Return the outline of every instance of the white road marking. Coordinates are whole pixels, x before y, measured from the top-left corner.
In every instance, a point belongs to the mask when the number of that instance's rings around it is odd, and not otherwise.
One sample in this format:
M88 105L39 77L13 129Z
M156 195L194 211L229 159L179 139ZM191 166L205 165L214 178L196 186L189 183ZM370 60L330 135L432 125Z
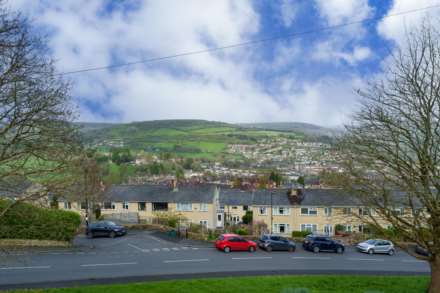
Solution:
M127 262L125 263L115 263L99 264L83 264L79 266L84 267L89 267L106 266L114 266L131 265L135 265L138 263L136 262Z
M190 248L188 247L182 247L182 250L188 250Z
M300 259L315 260L329 260L332 258L330 257L292 257L292 259Z
M385 260L383 259L379 259L373 258L369 259L365 258L347 258L347 260L354 261L377 261L382 262Z
M162 262L167 263L171 263L188 262L205 262L210 260L208 259L188 259L186 260L166 260Z
M193 246L192 250L198 250L200 248L194 247Z
M145 249L143 249L135 245L129 243L128 246L129 246L138 250L142 252L145 252Z
M162 248L163 251L170 251L170 249L168 248Z
M247 260L262 259L272 259L272 257L235 257L231 259L236 260Z
M152 251L157 252L161 251L160 250L159 248L153 248Z
M174 248L170 248L175 251L179 251L180 249L176 247L172 247Z
M12 270L29 269L48 269L52 267L50 266L31 266L27 267L0 267L0 270Z

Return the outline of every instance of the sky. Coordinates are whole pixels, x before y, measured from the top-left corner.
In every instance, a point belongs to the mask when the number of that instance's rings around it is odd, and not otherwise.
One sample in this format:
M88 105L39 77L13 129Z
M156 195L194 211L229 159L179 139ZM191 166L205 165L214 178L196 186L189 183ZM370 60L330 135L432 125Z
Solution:
M92 122L127 122L166 119L202 119L235 123L240 122L303 122L332 127L337 127L349 122L351 116L359 106L359 98L355 90L366 88L368 82L377 80L386 68L389 54L404 42L405 32L418 25L430 15L440 15L440 8L390 17L396 13L440 4L440 0L256 0L152 0L148 1L96 0L9 0L8 4L12 10L19 11L31 19L36 31L47 36L49 53L55 60L57 71L62 73L95 67L107 66L230 45L261 39L281 37L267 42L137 65L65 75L72 85L71 94L78 109L78 120ZM361 20L367 18L376 20L319 32L320 28ZM307 34L300 34L312 30L316 32Z

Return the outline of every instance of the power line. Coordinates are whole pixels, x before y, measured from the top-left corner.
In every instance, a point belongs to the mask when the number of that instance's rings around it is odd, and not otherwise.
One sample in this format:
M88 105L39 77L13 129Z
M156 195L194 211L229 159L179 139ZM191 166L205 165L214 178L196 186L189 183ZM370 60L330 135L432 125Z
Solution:
M371 22L377 20L409 14L431 9L439 8L440 4L430 6L416 9L399 12L381 17L371 17L356 21L348 22L336 25L323 27L305 31L289 34L247 41L245 42L199 50L195 51L191 51L165 56L117 64L105 66L93 67L59 73L56 75L68 75L101 70L110 69L129 66L139 64L143 64L156 62L175 58L200 54L247 46L264 43L281 39L294 38L315 33L337 29L353 25Z

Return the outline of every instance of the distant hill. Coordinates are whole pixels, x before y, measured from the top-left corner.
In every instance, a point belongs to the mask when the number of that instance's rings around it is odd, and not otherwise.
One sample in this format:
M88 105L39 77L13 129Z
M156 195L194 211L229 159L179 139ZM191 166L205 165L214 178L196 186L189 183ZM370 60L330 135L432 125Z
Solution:
M165 151L179 153L184 156L201 157L213 158L223 153L228 144L233 143L255 143L259 138L272 136L285 135L300 137L302 136L291 131L284 132L254 128L221 122L201 120L157 120L150 121L114 124L100 123L77 123L82 129L83 138L86 144L95 147L99 147L105 149L122 146L137 150L142 150L150 152Z
M328 136L332 137L342 133L342 130L332 128L328 128L312 124L299 122L270 122L266 123L242 123L238 125L248 128L253 128L278 131L283 131L301 133L311 136Z

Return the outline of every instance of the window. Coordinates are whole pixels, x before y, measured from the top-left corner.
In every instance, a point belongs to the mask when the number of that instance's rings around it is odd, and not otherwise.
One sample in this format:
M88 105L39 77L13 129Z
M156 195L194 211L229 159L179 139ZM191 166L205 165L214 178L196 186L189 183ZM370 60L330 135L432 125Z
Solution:
M325 215L325 216L329 217L332 216L332 209L331 207L327 207L324 209Z
M352 226L350 225L343 225L344 229L344 232L352 232Z
M208 210L208 204L206 203L200 203L200 211L205 212L209 211Z
M104 209L115 209L115 204L112 202L104 202Z
M317 209L315 208L301 208L301 215L317 215Z
M71 202L64 202L64 209L71 209Z
M273 232L276 233L283 234L290 233L290 225L288 224L274 224L273 227Z
M359 225L358 228L359 232L364 233L369 233L370 231L370 230L367 225Z
M343 208L343 214L346 215L351 215L352 213L352 209L350 208Z
M248 206L246 205L243 206L243 211L248 211Z
M290 209L287 207L274 207L273 214L276 215L289 215L290 213Z
M232 209L237 209L239 207L235 206L232 206Z
M123 209L128 209L129 205L130 204L126 201L124 201L123 204Z
M259 214L262 215L267 215L267 208L265 207L260 207L259 210Z
M217 221L222 221L222 216L223 215L219 214L217 216Z
M153 202L153 211L167 211L168 209L168 203L159 202L155 202L154 204Z
M84 210L87 209L87 202L81 202L80 204L80 208Z
M403 208L394 208L396 209L392 210L392 213L394 216L398 216L403 215L403 210L404 212Z
M206 220L200 220L200 225L203 227L207 228L208 226L208 221Z
M176 206L177 211L191 211L192 209L192 204L190 203L177 203L177 208Z
M359 208L359 215L363 216L370 215L370 209L368 208Z
M138 202L138 210L141 211L145 211L146 209L146 203L144 202Z
M303 231L316 232L317 230L317 225L315 224L301 224L301 231Z
M324 234L328 235L332 235L333 233L333 229L332 225L328 224L327 223L324 227Z
M238 216L232 216L231 218L233 223L238 224L240 221L240 217Z

